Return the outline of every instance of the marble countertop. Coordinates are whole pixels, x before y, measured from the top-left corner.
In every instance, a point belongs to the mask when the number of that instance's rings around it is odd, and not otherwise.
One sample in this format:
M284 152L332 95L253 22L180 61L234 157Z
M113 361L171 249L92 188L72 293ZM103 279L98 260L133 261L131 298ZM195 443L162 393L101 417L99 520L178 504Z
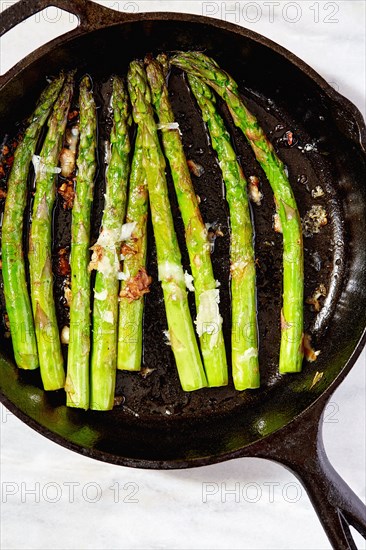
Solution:
M330 546L307 496L296 478L279 465L258 459L239 459L217 465L184 471L153 471L135 470L97 462L66 450L38 435L2 407L0 411L1 545L4 550L139 549L279 549L324 550ZM365 116L365 27L366 5L362 0L275 2L222 2L137 0L133 2L100 1L99 3L119 10L158 11L182 11L219 17L255 30L291 50L315 69L342 94L354 102ZM324 427L325 446L331 462L361 499L365 499L366 414L365 383L366 356L364 351L347 378L335 393L327 410ZM19 30L8 33L0 43L0 69L2 73L32 50L76 24L76 19L50 8L47 12L34 17ZM1 10L16 2L0 0ZM239 486L239 498L226 492ZM365 542L358 537L359 548L365 548Z

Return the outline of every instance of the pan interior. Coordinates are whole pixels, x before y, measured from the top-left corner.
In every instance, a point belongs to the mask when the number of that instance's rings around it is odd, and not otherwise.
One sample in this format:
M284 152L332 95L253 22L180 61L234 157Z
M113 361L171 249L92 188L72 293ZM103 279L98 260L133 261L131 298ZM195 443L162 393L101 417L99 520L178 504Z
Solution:
M186 15L181 21L136 21L96 31L77 39L60 43L57 48L44 54L18 73L1 91L0 102L1 127L10 135L15 134L17 120L30 114L47 75L56 74L60 68L79 67L78 77L87 72L92 76L102 121L108 100L110 74L125 74L129 61L146 53L184 49L201 49L212 55L239 83L243 97L273 142L281 158L285 162L302 218L316 204L325 209L328 222L318 233L304 236L305 262L305 299L323 284L327 295L320 298L320 311L316 313L310 305L304 305L306 331L313 336L313 346L321 352L315 364L305 363L302 374L279 376L277 372L279 347L282 274L282 237L273 230L274 201L270 186L243 137L233 125L223 104L219 108L227 123L246 176L256 175L262 184L263 204L252 206L257 264L258 316L262 387L256 391L236 392L232 386L186 393L181 390L172 353L163 336L166 324L162 294L157 278L157 269L152 229L150 224L148 269L154 280L146 305L144 324L144 367L153 371L146 378L134 373L118 373L116 393L122 403L109 413L88 412L65 409L63 392L45 394L41 389L39 374L20 371L14 368L10 342L0 335L1 390L5 404L40 431L66 445L96 457L119 463L152 465L167 461L183 465L195 460L218 460L220 456L237 450L283 426L308 406L324 391L343 369L362 335L365 324L365 159L359 147L357 129L346 109L332 101L305 73L268 47L245 35L245 30L237 33L192 20ZM202 177L192 177L205 222L219 225L224 236L216 238L212 258L215 276L221 285L221 311L228 354L230 358L229 233L228 209L224 198L219 166L208 144L207 133L181 72L173 70L169 84L173 108L183 136L186 156L205 168ZM69 218L58 201L56 205L54 252L70 243ZM189 267L182 222L168 170L170 198L185 269ZM98 176L93 217L93 239L97 239L103 207L103 164L101 160ZM58 317L61 328L65 321L65 312L58 298ZM100 159L103 159L102 143L107 136L100 124ZM313 197L319 185L325 195ZM61 296L56 280L55 297ZM193 316L194 303L190 296Z

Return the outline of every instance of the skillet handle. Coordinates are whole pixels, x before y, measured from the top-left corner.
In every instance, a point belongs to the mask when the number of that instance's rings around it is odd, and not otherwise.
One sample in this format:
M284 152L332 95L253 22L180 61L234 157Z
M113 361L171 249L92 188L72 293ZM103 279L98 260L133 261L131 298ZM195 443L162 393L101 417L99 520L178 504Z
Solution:
M96 29L103 25L128 19L128 14L119 12L102 6L88 0L20 0L9 7L2 12L0 19L0 37L26 19L46 8L52 6L64 10L77 16L79 23L79 29L83 31L88 31Z
M283 430L277 435L270 436L263 451L255 452L254 456L266 458L281 463L294 474L304 486L332 545L335 550L358 550L350 531L350 524L366 539L366 507L362 502L335 470L329 461L324 447L322 433L323 419L326 402L321 400Z

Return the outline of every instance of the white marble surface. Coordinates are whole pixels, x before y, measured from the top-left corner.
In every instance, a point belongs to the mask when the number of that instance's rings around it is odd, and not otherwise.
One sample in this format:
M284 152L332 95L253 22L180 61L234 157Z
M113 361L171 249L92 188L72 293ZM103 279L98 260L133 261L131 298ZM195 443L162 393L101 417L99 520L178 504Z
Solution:
M307 497L294 477L280 466L256 459L242 459L189 471L159 472L127 469L97 462L70 452L41 437L2 408L0 412L1 448L1 546L4 550L57 549L208 549L328 549L329 545ZM294 52L312 66L365 113L365 1L314 2L305 0L296 2L221 2L141 1L134 2L98 2L105 5L128 9L181 11L199 13L215 12L215 16L225 18L225 10L236 9L236 15L226 13L226 17L271 38ZM365 499L365 374L366 358L364 352L347 378L334 395L324 428L326 449L335 467L360 497ZM2 40L0 50L0 68L2 73L31 50L67 28L70 18L65 14L57 24L55 13L50 10L45 15L31 21L28 28L12 32ZM228 494L226 502L222 502L222 491L203 502L203 483L222 484L229 490L239 483L241 492L240 503ZM1 10L15 2L0 1ZM274 9L274 21L270 17L270 9ZM364 542L358 539L360 548L365 548Z

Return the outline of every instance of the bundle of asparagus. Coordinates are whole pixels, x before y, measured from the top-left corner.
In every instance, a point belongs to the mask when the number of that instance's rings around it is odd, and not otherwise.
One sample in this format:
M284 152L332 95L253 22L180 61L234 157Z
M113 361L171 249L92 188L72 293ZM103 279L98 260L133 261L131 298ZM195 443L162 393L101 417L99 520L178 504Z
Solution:
M146 68L153 101L162 132L162 138L165 154L169 162L177 197L185 228L185 236L193 278L197 312L196 328L200 339L201 347L207 379L209 387L227 385L228 379L225 348L222 331L222 318L219 311L220 296L212 269L207 231L201 215L196 194L194 190L184 152L179 129L164 129L174 122L174 114L169 101L168 90L165 81L164 67L167 61L160 56L161 65L158 60L147 58Z
M165 55L131 62L127 75L128 95L120 76L113 77L110 107L113 121L110 139L110 153L105 173L106 189L101 231L96 243L90 248L91 217L95 178L98 167L97 146L98 141L96 108L90 77L82 78L79 89L80 141L73 144L77 167L71 226L71 283L70 328L66 380L54 299L51 254L53 207L58 166L74 89L74 74L60 75L44 91L16 152L9 178L2 233L2 264L5 297L16 363L22 369L40 369L44 388L49 391L65 388L68 406L86 409L109 410L113 407L117 367L121 371L140 371L142 362L144 300L152 280L146 270L148 212L150 208L157 255L159 280L163 291L169 337L183 391L228 384L228 371L219 305L220 294L211 263L210 245L168 93L167 81L170 62L187 73L190 87L205 123L222 172L230 214L231 240L232 370L234 385L237 390L258 388L260 384L256 311L255 263L252 225L245 177L236 157L229 134L215 104L215 92L225 101L235 123L243 132L272 187L283 231L283 306L281 314L281 345L279 367L280 373L300 371L302 365L303 299L303 254L301 224L294 196L283 165L257 121L244 104L235 81L210 58L198 52L181 52L168 59ZM185 238L192 276L184 273L168 195L165 156L168 161L185 230ZM35 187L29 243L30 300L23 251L23 221L26 208L28 171L32 157L35 167ZM188 306L187 287L194 292L197 316L193 322ZM136 128L130 170L131 120L129 102ZM35 156L38 139L48 118L47 129L39 156Z
M231 234L231 282L232 304L232 371L235 388L239 390L259 387L260 381L258 359L258 345L256 314L255 263L253 244L253 234L248 199L246 190L247 184L245 178L230 141L230 136L226 129L223 121L214 106L215 99L209 87L202 81L190 74L188 80L202 113L203 119L207 125L213 147L217 153L226 189L226 196L230 210Z
M145 171L150 200L150 205L158 258L159 278L162 284L170 340L180 378L182 388L186 391L196 390L207 385L206 377L202 365L188 305L186 287L180 253L169 203L165 173L165 161L160 146L151 103L151 97L146 74L142 62L135 61L130 64L128 75L128 86L133 109L134 119L141 133L142 145L144 150L143 165Z
M283 305L281 313L281 342L279 366L279 371L283 373L300 371L302 366L303 350L303 249L301 222L294 195L282 162L277 156L271 143L266 136L255 117L247 108L242 100L236 83L233 78L220 68L214 60L199 52L180 52L170 60L173 64L203 81L214 89L225 101L236 126L241 129L253 150L255 156L265 173L273 191L282 228L283 238Z
M15 152L13 165L9 176L2 231L2 268L6 308L9 318L15 360L19 368L26 369L35 369L39 367L39 363L33 318L27 283L23 249L23 241L24 213L27 201L27 183L30 164L42 129L64 82L64 76L61 75L51 83L42 94L23 137Z

